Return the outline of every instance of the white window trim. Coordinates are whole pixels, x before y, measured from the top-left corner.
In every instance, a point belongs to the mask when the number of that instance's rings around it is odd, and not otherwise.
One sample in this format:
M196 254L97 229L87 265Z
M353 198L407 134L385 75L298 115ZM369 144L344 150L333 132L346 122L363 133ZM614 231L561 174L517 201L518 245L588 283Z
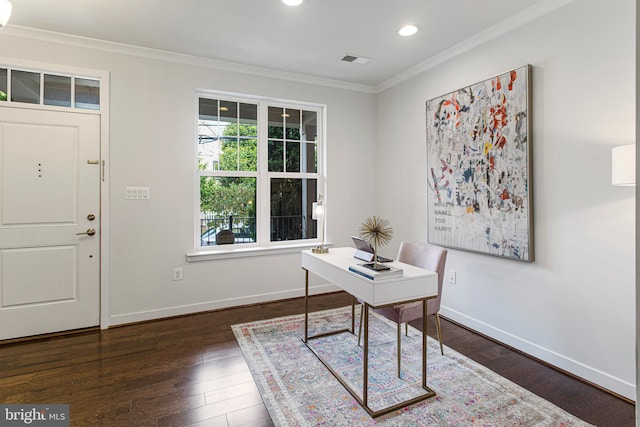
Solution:
M237 258L263 256L282 254L298 253L303 250L310 249L318 246L320 240L311 241L300 244L295 244L261 247L240 248L232 250L219 250L197 251L191 252L186 255L188 262L193 262ZM325 242L324 246L329 247L334 246Z
M326 128L326 105L307 102L208 90L197 90L195 98L195 119L196 139L199 117L199 99L204 97L237 102L258 104L258 123L266 123L268 116L268 106L316 111L318 120L317 133L317 173L292 173L268 172L268 152L261 144L267 141L267 126L258 127L258 172L231 172L231 176L257 176L256 194L258 242L219 246L204 247L200 245L199 225L200 221L199 173L196 166L194 170L194 224L193 228L194 238L194 250L186 254L188 262L247 257L299 252L304 249L315 247L321 242L327 219L318 225L317 238L311 239L271 242L269 238L270 230L269 215L260 214L267 211L270 204L270 194L269 187L270 179L279 175L295 178L314 176L317 181L317 192L327 199L325 186ZM198 149L194 148L194 165L198 165Z

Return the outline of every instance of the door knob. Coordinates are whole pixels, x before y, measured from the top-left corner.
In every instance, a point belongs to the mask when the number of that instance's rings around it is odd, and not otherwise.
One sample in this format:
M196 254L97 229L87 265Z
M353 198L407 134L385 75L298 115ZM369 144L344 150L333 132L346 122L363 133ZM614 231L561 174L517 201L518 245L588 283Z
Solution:
M87 235L92 236L96 234L96 230L92 228L88 228L86 232L78 233L75 234L80 235Z

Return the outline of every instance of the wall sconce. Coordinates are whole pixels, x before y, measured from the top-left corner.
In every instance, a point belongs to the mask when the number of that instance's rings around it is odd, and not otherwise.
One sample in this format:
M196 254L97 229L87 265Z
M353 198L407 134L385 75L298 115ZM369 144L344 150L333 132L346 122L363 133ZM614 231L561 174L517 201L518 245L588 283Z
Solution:
M324 221L325 217L325 208L326 208L323 196L319 195L317 202L314 202L312 206L312 219L317 220L319 224L322 228L322 239L320 245L312 249L312 253L319 253L321 254L326 253L330 250L326 247L324 247L325 233L325 225Z
M6 26L6 25L10 18L12 10L12 4L7 0L0 0L0 29Z
M631 144L629 145L620 146L612 148L612 185L621 186L636 186L635 162L636 156L635 144Z

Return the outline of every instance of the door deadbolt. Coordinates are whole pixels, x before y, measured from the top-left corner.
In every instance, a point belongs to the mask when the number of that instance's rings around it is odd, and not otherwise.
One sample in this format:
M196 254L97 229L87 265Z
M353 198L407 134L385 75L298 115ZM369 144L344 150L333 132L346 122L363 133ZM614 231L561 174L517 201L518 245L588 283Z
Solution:
M88 228L86 232L78 233L75 234L80 235L87 235L92 236L96 234L96 230L92 228Z
M95 220L95 216L94 214L90 214L88 215L87 216L87 220L91 221Z

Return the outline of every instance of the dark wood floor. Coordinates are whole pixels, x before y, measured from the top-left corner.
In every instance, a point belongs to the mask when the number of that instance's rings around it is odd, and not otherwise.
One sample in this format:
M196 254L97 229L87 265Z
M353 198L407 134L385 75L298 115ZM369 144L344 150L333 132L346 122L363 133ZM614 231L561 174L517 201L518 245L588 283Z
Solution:
M236 308L97 331L12 344L0 345L0 403L70 403L72 426L98 425L113 426L273 426L229 326L233 324L304 312L304 305L301 298L248 307ZM442 325L445 344L475 360L586 421L596 425L621 427L634 425L634 405L578 381L443 319ZM311 297L311 311L348 305L351 297L343 293Z

